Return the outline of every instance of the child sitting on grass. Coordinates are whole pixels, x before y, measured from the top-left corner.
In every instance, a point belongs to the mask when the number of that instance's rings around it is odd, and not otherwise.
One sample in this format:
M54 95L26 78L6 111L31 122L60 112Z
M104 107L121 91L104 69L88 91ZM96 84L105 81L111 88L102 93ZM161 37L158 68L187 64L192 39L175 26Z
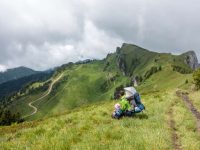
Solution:
M117 105L116 103L114 107L115 109L112 115L113 118L118 119L122 116L123 113L121 107L119 103L117 103Z

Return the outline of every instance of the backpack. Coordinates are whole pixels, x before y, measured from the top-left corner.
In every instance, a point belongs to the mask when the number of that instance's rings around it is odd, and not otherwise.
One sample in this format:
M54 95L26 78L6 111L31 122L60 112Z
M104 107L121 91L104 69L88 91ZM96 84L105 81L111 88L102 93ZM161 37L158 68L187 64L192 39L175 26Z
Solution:
M135 93L134 96L135 101L137 105L141 105L142 103L141 102L141 98L139 94L140 93Z

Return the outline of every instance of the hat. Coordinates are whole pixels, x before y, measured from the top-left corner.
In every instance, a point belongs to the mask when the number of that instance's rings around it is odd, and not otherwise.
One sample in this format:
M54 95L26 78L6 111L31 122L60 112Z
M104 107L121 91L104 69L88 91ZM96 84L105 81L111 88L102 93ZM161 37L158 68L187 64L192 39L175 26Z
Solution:
M136 89L133 87L126 87L125 89L124 87L125 93L125 97L128 98L129 98L135 95L135 93L137 93Z

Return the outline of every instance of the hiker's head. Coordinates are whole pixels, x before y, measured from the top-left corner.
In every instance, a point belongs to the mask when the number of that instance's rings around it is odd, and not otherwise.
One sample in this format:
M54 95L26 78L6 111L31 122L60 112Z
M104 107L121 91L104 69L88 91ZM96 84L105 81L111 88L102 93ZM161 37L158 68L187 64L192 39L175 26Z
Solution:
M125 95L125 91L123 90L121 90L120 93L121 96L124 96Z

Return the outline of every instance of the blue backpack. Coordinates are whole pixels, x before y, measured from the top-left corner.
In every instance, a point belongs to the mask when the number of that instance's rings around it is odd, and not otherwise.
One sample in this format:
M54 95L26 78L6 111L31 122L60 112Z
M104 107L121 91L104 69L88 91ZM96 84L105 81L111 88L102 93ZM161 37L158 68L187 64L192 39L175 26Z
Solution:
M137 105L137 107L135 109L135 113L139 113L143 111L144 109L145 111L145 107L141 102L141 98L139 94L140 93L135 93L134 98Z

